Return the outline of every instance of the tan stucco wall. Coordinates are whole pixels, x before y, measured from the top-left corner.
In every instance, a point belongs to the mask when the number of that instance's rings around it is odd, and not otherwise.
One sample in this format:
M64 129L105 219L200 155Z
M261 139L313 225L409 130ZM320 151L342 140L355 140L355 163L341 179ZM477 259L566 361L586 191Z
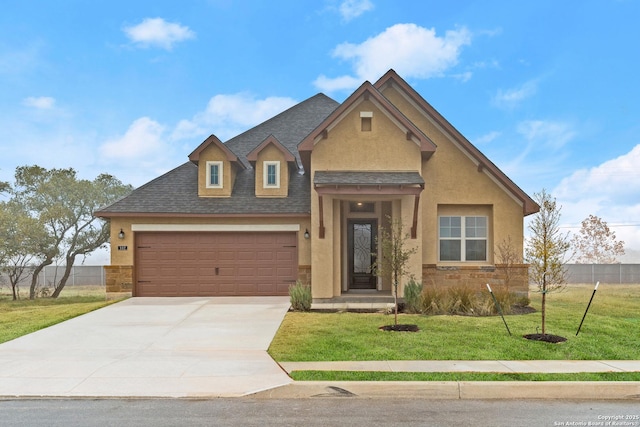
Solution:
M236 173L235 168L227 158L226 154L218 147L213 143L203 150L199 157L198 166L198 195L202 197L230 197L232 192L234 182ZM223 188L207 188L207 161L219 161L223 162Z
M289 173L288 164L282 152L273 145L270 144L261 151L258 155L255 167L255 193L257 197L287 197L289 184ZM280 162L280 184L278 188L265 188L264 183L264 161L276 161Z
M523 208L521 203L512 196L488 174L486 169L479 169L475 163L434 123L404 98L394 87L385 89L384 95L388 98L437 145L437 150L429 160L423 164L422 175L426 183L421 204L423 221L422 226L425 243L423 258L423 264L438 264L438 205L491 205L489 256L489 264L494 262L494 246L510 236L516 248L523 250Z
M417 144L407 140L405 131L399 128L371 101L363 101L348 113L336 126L329 130L327 138L319 141L313 149L311 167L311 178L316 171L421 171L421 154ZM312 276L312 290L314 298L329 298L342 294L341 286L344 281L343 269L347 267L341 250L346 244L340 200L381 201L393 201L392 214L395 218L400 216L408 231L413 220L414 196L377 196L374 192L357 196L339 196L325 195L323 200L325 233L325 239L318 238L318 229L320 224L318 194L312 190ZM418 280L422 272L421 233L421 219L419 219L418 238L410 241L407 245L416 247L417 253L411 258L409 270ZM362 111L373 112L372 131L362 131L360 115ZM390 289L389 283L383 283L383 289Z

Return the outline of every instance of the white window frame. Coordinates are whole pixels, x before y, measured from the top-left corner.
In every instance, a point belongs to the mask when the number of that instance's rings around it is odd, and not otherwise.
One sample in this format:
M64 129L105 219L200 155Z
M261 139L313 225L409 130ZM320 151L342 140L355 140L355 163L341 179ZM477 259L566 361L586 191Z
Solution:
M263 188L280 188L280 161L265 161L263 164ZM268 184L269 170L269 166L275 166L275 184Z
M438 218L438 258L440 262L466 262L470 263L475 262L488 262L489 226L488 217L483 215L440 215ZM454 260L442 260L441 250L440 249L442 240L456 241L460 241L460 259ZM466 243L469 241L485 241L485 260L466 260ZM460 218L460 237L441 236L441 218ZM467 236L466 227L467 218L484 218L485 222L485 236Z
M206 161L206 188L223 188L223 182L224 162L220 161ZM211 184L211 170L212 166L217 166L218 172L218 184Z

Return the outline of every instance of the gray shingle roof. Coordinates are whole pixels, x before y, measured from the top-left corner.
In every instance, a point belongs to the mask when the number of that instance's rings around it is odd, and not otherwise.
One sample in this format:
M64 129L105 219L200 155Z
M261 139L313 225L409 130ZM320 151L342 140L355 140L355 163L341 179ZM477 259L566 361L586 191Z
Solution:
M251 129L227 141L225 145L235 153L248 169L238 171L231 198L212 198L198 197L197 193L198 185L197 166L189 161L136 189L132 193L109 206L98 211L96 215L106 217L129 214L174 214L178 215L259 214L310 214L310 180L308 175L301 175L295 170L291 172L289 186L289 196L285 198L255 198L255 172L245 157L270 135L274 135L296 158L300 162L297 146L299 142L320 124L339 104L323 94L317 94Z
M376 171L316 171L314 175L313 181L315 185L369 185L373 186L382 185L423 185L425 182L418 172L398 172Z

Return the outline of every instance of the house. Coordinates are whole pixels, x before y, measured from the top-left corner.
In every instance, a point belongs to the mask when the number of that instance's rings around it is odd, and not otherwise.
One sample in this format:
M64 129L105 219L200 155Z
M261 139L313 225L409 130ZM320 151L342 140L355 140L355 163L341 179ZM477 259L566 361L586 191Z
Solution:
M289 286L297 280L311 284L314 300L328 299L360 291L390 293L389 278L376 277L370 269L379 252L376 241L381 229L400 219L409 236L407 244L416 249L409 262L409 272L424 283L440 286L504 284L507 269L512 269L510 288L527 292L526 265L501 265L496 253L497 245L510 239L517 253L522 254L524 217L538 211L539 206L490 161L392 69L373 84L365 82L341 104L319 93L224 143L212 134L190 154L187 162L133 191L127 196L96 213L111 221L111 265L106 267L107 293L151 296L287 295Z

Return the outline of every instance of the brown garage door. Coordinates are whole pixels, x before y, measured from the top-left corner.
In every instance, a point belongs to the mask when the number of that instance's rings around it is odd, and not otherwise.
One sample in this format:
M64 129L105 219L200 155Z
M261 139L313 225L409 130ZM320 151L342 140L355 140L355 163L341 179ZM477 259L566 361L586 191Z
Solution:
M289 285L295 282L297 275L297 234L292 232L261 232L257 233L237 232L136 232L136 296L233 296L266 295L287 295Z

